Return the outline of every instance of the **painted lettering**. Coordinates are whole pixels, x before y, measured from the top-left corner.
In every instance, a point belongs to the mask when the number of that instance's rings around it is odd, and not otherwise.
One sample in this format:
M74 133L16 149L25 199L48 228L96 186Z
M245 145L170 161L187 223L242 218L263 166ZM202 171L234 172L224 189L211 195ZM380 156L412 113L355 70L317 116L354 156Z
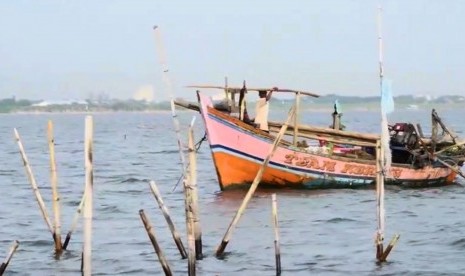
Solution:
M335 170L336 162L330 161L324 161L323 164L323 169L327 171L334 172Z
M336 166L337 162L327 160L321 161L315 157L309 156L306 157L300 156L294 153L285 155L284 163L307 168L325 171L332 172L336 172ZM372 165L364 165L345 163L343 167L340 171L340 173L355 175L372 176L376 176L376 167ZM402 173L402 169L396 168L391 168L391 175L396 178L400 177Z

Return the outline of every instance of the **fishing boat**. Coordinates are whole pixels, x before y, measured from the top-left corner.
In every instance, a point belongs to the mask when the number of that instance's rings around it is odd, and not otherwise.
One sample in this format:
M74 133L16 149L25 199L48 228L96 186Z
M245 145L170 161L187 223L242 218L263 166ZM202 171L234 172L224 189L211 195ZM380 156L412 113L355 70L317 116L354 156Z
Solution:
M333 114L333 127L320 127L298 124L298 115L289 125L264 171L260 185L273 187L322 189L329 188L367 187L375 183L377 170L376 163L376 149L379 145L380 135L335 129L337 116ZM214 164L221 190L250 185L253 181L267 156L279 130L284 124L277 122L269 122L269 133L261 130L243 118L243 107L240 102L236 103L234 95L240 92L240 87L198 85L190 87L224 89L228 97L221 103L214 103L208 95L197 90L198 104L176 101L177 105L199 111L203 119ZM390 139L393 163L386 175L386 184L408 187L425 187L449 185L454 182L464 161L465 151L463 144L457 138L442 122L433 109L433 132L431 138L424 138L416 126L409 123L400 123L390 126L391 135ZM299 98L304 95L318 97L314 94L288 89L277 90L277 92L295 93L296 98L295 107L299 107ZM246 92L265 90L271 90L263 88L248 88ZM442 128L443 135L439 135L438 126Z

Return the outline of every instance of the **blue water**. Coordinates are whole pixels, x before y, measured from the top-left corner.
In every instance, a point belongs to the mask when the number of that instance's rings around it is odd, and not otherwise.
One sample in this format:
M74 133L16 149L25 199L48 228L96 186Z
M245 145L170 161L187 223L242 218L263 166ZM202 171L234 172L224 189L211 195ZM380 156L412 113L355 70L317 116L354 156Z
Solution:
M465 189L458 185L427 189L406 189L390 188L386 193L386 244L396 232L402 236L392 252L387 263L378 266L375 261L374 235L376 228L376 203L374 190L278 191L278 201L283 275L442 275L460 275L465 271L465 221L462 216L465 209ZM181 173L179 156L170 113L122 113L94 114L94 210L92 266L94 275L162 275L162 270L138 214L139 209L144 209L154 225L157 238L175 275L185 275L188 261L181 259L164 219L149 189L148 181L155 179L186 246L183 193L180 185L175 192L171 192ZM47 119L53 120L55 127L56 152L62 211L62 236L68 231L84 188L84 114L0 114L0 259L5 256L13 240L20 240L20 245L7 270L8 275L79 275L82 246L82 225L80 224L70 243L68 251L57 260L54 255L52 238L42 218L23 167L17 146L13 138L13 127L18 129L46 204L51 215L51 195L46 134ZM198 153L199 200L205 259L197 262L197 275L275 275L274 252L271 212L271 190L258 190L233 234L224 259L218 259L213 255L246 191L220 192L208 147L205 142ZM344 113L343 122L348 128L373 132L379 131L379 117L376 112L358 111ZM391 121L421 122L425 133L429 132L430 112L421 111L401 111L391 116ZM446 123L463 136L465 112L460 110L438 110ZM301 117L302 122L328 125L331 120L330 113L311 112ZM180 116L183 138L187 138L187 127L195 112L181 112ZM199 116L196 122L196 141L205 133ZM273 114L271 119L282 120L287 112L284 110Z

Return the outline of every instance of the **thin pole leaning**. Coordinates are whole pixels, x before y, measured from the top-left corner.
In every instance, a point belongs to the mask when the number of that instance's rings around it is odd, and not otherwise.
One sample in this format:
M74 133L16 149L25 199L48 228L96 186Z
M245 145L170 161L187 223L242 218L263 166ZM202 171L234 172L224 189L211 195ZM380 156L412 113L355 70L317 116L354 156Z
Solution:
M0 276L3 275L10 261L13 256L19 245L19 241L15 240L12 245L9 252L4 261L0 266Z
M190 166L189 171L189 176L191 192L192 202L192 210L194 222L195 247L196 257L197 260L201 260L203 258L202 249L202 234L200 220L200 215L198 201L197 173L197 160L195 147L194 136L194 131L193 126L195 121L195 117L194 117L189 128L188 140L189 154L189 162Z
M77 226L78 220L82 212L83 206L84 206L85 198L86 197L85 192L84 192L77 210L74 217L73 218L72 223L70 229L67 234L65 240L63 244L63 250L66 250L72 235Z
M14 130L15 137L20 151L24 166L25 167L27 176L31 185L35 196L39 205L41 213L53 238L53 227L46 209L45 204L41 195L34 176L23 146L18 132L16 128Z
M186 176L186 164L185 157L183 153L183 148L180 131L180 125L177 116L175 108L174 99L174 93L172 88L172 84L168 75L169 71L166 62L166 54L165 50L160 31L158 26L154 26L153 29L154 31L155 41L157 45L159 60L162 67L163 73L163 80L165 83L166 89L171 98L170 103L171 110L173 122L177 140L182 168L182 174ZM173 189L173 192L176 188L176 185Z
M93 207L93 120L92 116L88 115L85 119L85 187L85 191L84 193L86 197L85 201L83 219L83 227L84 225L83 234L84 243L83 245L82 268L82 272L84 276L90 276L92 273L92 222L93 213L92 215Z
M62 245L61 239L60 208L60 201L59 203L60 198L58 193L57 182L57 174L55 154L55 144L54 137L53 124L51 120L49 120L48 123L47 133L49 149L50 153L50 174L52 194L53 204L54 220L53 235L55 243L55 250L58 254L63 250Z
M150 181L150 186L152 193L154 196L162 212L169 227L176 245L183 259L187 258L187 254L186 251L179 234L175 227L175 226L169 214L168 209L164 203L160 192L157 186L156 185L155 181Z
M143 223L150 240L155 250L164 272L166 276L171 276L172 274L170 267L159 245L155 236L155 233L151 223L147 216L145 214L143 209L142 208L139 212L140 217Z
M267 156L264 161L259 170L244 199L229 226L223 238L221 243L218 247L216 251L216 256L218 257L222 255L231 237L233 231L241 216L248 204L260 182L263 175L264 171L268 164L270 159L274 153L281 139L286 131L289 124L293 119L295 115L295 105L290 109L288 117L286 121L281 128L274 141Z

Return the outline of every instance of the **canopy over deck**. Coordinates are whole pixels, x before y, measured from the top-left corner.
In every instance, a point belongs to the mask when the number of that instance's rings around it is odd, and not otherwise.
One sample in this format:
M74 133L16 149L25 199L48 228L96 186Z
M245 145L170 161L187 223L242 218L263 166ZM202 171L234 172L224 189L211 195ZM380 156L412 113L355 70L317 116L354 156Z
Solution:
M261 88L251 87L253 88L246 87L246 91L252 91L256 92L261 91L271 91L275 92L292 93L310 96L313 97L319 97L319 95L314 93L303 91L293 89L281 88L271 87L273 88L267 88L263 87ZM191 88L208 89L221 89L226 91L230 93L239 93L239 91L244 88L243 87L233 86L231 87L227 86L205 85L189 85L185 87Z

